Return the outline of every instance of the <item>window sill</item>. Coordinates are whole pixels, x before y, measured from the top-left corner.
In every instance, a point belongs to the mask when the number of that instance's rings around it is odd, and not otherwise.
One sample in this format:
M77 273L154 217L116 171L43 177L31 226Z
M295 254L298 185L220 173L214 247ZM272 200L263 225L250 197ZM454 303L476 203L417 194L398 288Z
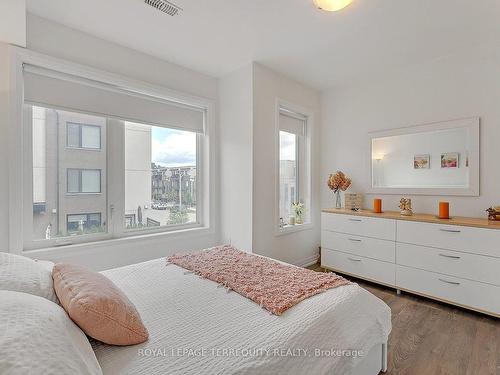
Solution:
M68 192L64 195L69 196L78 196L91 195L95 196L97 195L101 195L104 193L100 192Z
M199 226L198 227L151 233L132 235L124 233L122 237L108 238L89 242L77 243L65 245L34 249L25 249L21 252L32 257L38 255L36 254L47 256L63 253L66 255L69 254L79 254L87 252L95 252L95 250L100 248L118 246L124 243L130 244L139 242L161 240L168 240L169 238L196 237L213 234L213 230L209 227Z
M66 146L66 150L77 151L85 151L98 152L102 151L102 148L94 148L76 147Z
M280 236L298 232L306 230L309 230L313 228L312 222L308 222L303 224L287 225L285 227L281 227L277 228L276 235L276 236Z
M165 226L151 227L134 228L124 229L122 233L121 238L126 238L141 237L151 235L155 235L172 233L187 232L192 230L201 229L205 228L199 223L190 223L184 224Z

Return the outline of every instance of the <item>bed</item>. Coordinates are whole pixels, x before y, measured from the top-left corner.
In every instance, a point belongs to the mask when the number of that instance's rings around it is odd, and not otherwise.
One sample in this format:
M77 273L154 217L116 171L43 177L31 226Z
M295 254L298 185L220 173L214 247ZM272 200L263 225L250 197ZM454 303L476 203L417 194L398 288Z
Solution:
M92 341L92 346L104 374L316 374L375 375L386 369L387 339L391 329L391 315L389 307L375 296L355 284L341 286L316 295L301 302L280 316L272 315L257 304L235 292L229 292L214 282L199 277L173 264L166 266L164 258L102 272L122 289L136 307L150 333L150 338L146 343L127 347L111 346Z

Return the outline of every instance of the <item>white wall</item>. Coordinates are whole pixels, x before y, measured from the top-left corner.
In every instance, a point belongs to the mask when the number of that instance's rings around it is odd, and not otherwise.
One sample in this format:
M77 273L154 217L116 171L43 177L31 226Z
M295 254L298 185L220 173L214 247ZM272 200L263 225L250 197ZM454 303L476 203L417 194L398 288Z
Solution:
M8 143L9 103L9 63L8 58L9 54L7 45L0 42L0 162L0 239L0 251L7 251L9 240L9 181L8 177L9 173L8 166Z
M22 47L26 47L26 0L0 0L0 42L17 45Z
M142 53L92 36L88 34L75 30L28 13L27 20L27 47L32 50L44 53L51 56L69 60L117 74L155 84L164 86L171 89L194 95L213 99L217 99L217 79Z
M452 197L412 196L415 212L437 213L438 200L450 200L452 215L485 217L485 209L491 205L500 203L500 170L498 166L500 130L500 53L483 45L473 53L453 55L421 65L394 72L359 83L326 91L322 97L321 164L322 207L332 207L334 203L332 194L325 185L328 174L340 169L353 178L353 185L350 191L364 192L370 187L366 136L368 132L452 119L476 116L481 116L481 197ZM390 196L383 196L385 210L396 210L401 195ZM371 208L373 196L366 196L364 205Z
M126 76L164 86L181 92L216 100L218 89L216 79L126 48L28 14L28 47L32 50ZM214 230L193 235L171 235L167 239L156 236L114 241L47 251L28 253L33 257L84 264L99 270L167 255L175 251L205 248L219 243L219 232L216 224L212 222ZM8 57L4 55L4 46L0 45L0 139L0 176L4 176L0 180L0 251L8 251L8 222L9 212L8 181L6 177L8 173L6 149L7 140L5 115L4 111L7 104L4 85L8 85L8 64L4 64ZM218 192L215 188L215 195L210 198L218 208Z
M319 197L319 187L316 182L318 174L319 161L317 157L318 133L320 110L320 97L319 93L272 71L256 62L220 79L219 85L220 99L220 127L221 191L221 237L223 242L230 242L237 247L297 265L311 264L317 259L320 240ZM276 183L276 129L277 99L283 100L301 108L309 109L316 121L311 122L313 156L312 169L313 178L311 215L313 219L313 225L311 229L280 235L276 235L277 219L275 215Z
M320 94L316 91L289 79L259 64L254 64L253 91L253 207L253 248L255 253L267 256L298 265L302 265L314 262L318 254L318 249L320 242L320 232L318 171L319 167L318 153L320 114ZM275 232L276 225L275 208L276 171L275 164L276 153L275 142L277 100L278 98L299 107L305 108L313 113L314 122L309 124L312 135L312 207L310 207L313 224L312 229L305 230L277 236Z
M221 206L221 242L230 243L240 249L252 252L252 231L253 175L252 144L253 114L252 89L253 65L249 64L219 80L219 103L220 107L219 138L220 174L221 182L220 186Z

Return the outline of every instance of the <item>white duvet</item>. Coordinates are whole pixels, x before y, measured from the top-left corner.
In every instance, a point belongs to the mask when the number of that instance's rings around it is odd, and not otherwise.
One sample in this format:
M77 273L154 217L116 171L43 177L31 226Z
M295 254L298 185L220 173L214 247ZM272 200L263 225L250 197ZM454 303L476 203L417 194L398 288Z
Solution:
M362 358L356 355L366 354L376 345L386 342L391 329L391 316L389 306L356 284L338 287L312 297L291 308L281 316L272 315L257 304L234 292L229 293L215 283L192 274L186 274L184 269L174 265L166 266L163 258L147 262L102 272L123 290L137 308L150 334L150 339L146 343L128 347L110 346L94 342L93 347L104 374L310 374L349 374Z

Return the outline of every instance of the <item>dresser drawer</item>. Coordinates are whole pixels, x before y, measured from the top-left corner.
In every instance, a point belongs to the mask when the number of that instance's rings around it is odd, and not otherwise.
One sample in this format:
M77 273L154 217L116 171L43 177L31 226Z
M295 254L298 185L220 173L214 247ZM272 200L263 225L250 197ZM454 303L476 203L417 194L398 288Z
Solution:
M399 288L434 297L438 299L498 315L500 314L500 287L496 286L444 275L437 273L396 265L396 283Z
M435 224L415 222L398 221L397 226L397 241L407 243L431 247L467 252L496 257L500 257L500 230L494 229L487 229L459 226Z
M350 234L394 241L396 236L396 222L392 219L383 219L357 216L353 215L347 215L326 213L322 213L322 222L321 224L322 230L332 231Z
M401 243L398 243L396 253L397 264L426 270L454 276L481 282L494 284L500 286L500 258L496 258L477 255L414 245Z
M321 263L323 267L330 268L341 272L345 272L352 275L393 286L395 282L395 264L380 261L332 250L322 249Z
M321 244L322 248L340 251L375 259L393 263L395 262L395 241L382 240L369 237L365 237L348 234L334 232L323 230L321 234Z

